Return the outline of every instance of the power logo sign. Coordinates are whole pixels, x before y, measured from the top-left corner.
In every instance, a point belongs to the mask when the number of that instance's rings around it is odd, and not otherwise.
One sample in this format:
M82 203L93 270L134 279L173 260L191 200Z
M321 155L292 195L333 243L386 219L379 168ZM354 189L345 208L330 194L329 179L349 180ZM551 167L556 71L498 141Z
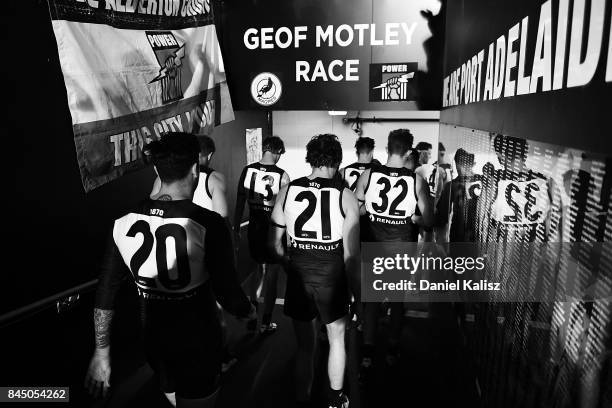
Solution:
M407 63L379 64L370 64L370 83L369 102L382 102L405 101L416 100L411 82L414 80L414 76L418 69L417 62L409 62Z
M160 66L159 74L149 82L152 83L159 81L161 82L161 91L162 103L166 104L183 98L183 93L181 80L182 76L182 61L185 55L184 44L179 44L173 34L169 31L145 31L147 39L153 50Z

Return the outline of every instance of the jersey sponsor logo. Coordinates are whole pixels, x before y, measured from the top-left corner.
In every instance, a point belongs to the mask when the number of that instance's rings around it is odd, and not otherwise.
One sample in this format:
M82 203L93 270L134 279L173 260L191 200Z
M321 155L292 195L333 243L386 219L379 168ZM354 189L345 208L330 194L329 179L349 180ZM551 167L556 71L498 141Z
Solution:
M373 214L369 214L370 221L380 223L392 225L407 225L408 223L408 219L394 219L377 216Z
M497 186L497 197L492 207L492 218L497 221L504 224L523 225L537 224L545 222L551 206L548 189L547 181L543 179L535 179L527 181L499 180Z
M413 176L404 176L394 177L379 173L374 173L371 177L369 186L365 196L365 203L367 212L374 215L396 219L407 218L413 215L417 204L415 196L415 184Z
M166 104L183 98L182 77L183 60L185 56L185 51L184 44L179 44L171 31L146 31L145 34L160 66L159 74L148 83L161 82L161 91L162 103Z
M282 94L282 85L280 79L274 74L268 72L264 72L256 75L251 84L251 94L254 101L263 106L270 106L277 102Z
M267 172L265 168L248 168L244 181L243 187L249 191L249 196L250 204L254 205L258 204L269 207L273 207L280 188L281 174L274 172Z
M290 236L289 239L290 243L290 247L294 249L304 250L325 251L333 251L337 250L340 246L341 242L339 241L327 244L315 242L303 241L299 241Z

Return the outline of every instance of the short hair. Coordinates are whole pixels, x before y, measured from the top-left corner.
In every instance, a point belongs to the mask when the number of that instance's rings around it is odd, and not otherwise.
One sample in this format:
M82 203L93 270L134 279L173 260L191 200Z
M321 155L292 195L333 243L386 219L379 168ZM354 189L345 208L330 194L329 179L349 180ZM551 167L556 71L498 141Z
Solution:
M445 147L440 141L438 144L438 150L441 151L446 151Z
M432 145L430 143L424 142L420 142L416 145L415 150L420 151L424 150L428 150L432 149Z
M395 129L390 132L388 138L387 149L389 154L397 154L401 156L405 155L412 147L414 137L408 129Z
M149 155L156 168L161 181L168 183L183 179L187 176L191 167L198 162L200 150L200 145L196 136L190 133L178 132L171 132L163 134L159 140L149 143L145 148L145 154Z
M216 148L214 140L210 137L205 135L204 136L200 136L199 135L198 140L200 147L200 151L205 155L216 152Z
M503 156L508 159L515 159L517 158L524 159L527 157L528 147L528 143L525 139L516 137L508 136L500 134L496 134L494 140L493 144L495 152Z
M356 140L355 144L355 148L358 155L359 154L363 152L367 153L371 152L374 148L375 147L375 143L374 139L367 137L360 137Z
M280 137L276 136L270 136L263 140L262 152L271 151L269 152L276 154L285 154L285 148L284 143Z
M454 160L457 166L461 165L473 167L475 162L475 155L472 153L470 153L463 149L464 148L459 148L456 152L454 156Z
M341 145L336 135L332 134L320 134L311 138L306 147L307 152L305 161L313 167L324 167L337 168L342 161L342 150Z

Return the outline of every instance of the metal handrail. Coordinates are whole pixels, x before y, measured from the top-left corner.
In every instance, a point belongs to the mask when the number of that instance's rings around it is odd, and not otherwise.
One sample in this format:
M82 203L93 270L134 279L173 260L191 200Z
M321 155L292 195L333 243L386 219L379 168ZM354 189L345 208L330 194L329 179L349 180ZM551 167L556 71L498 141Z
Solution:
M94 290L98 282L98 278L92 280L66 290L47 297L27 305L4 314L0 316L0 328L11 325L40 312L56 304L58 301L75 294L86 293ZM243 228L249 224L249 220L241 223L240 227Z
M82 293L92 291L96 286L98 282L98 279L94 279L87 282L58 293L54 295L47 297L30 304L14 310L0 316L0 327L4 327L15 323L25 318L42 311L56 304L56 302L67 297L78 293Z

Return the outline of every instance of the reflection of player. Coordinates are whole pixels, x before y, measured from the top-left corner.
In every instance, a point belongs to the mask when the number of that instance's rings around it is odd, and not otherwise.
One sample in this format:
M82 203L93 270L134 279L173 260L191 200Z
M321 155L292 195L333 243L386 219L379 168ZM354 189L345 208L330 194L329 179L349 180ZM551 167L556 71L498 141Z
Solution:
M494 140L494 149L503 168L498 170L493 169L493 165L487 163L483 169L482 195L478 205L479 222L484 222L480 231L486 234L482 241L525 241L529 242L551 240L552 235L560 232L560 213L552 213L555 208L552 204L553 200L554 182L542 174L527 168L525 163L528 150L527 140L498 134Z
M445 183L439 200L437 204L437 216L440 223L446 223L450 219L450 242L476 242L476 209L477 201L481 191L482 186L481 181L481 175L473 173L474 161L474 155L460 148L456 151L454 159L458 174L457 178Z
M239 180L237 198L234 220L234 230L237 235L236 244L240 243L240 226L245 204L248 200L249 210L248 241L251 258L258 264L256 273L251 277L248 293L252 302L256 303L265 284L264 308L260 330L263 334L273 332L276 328L276 324L271 322L272 312L275 305L278 270L270 264L274 263L274 259L267 246L267 240L271 213L278 193L281 187L290 181L287 173L276 165L285 150L283 141L277 136L267 137L263 142L263 155L260 161L249 165L244 168ZM250 331L255 330L257 321L253 320L247 326Z
M277 256L284 258L287 266L287 286L285 298L285 313L293 319L298 346L296 362L297 401L304 402L309 399L314 376L313 363L316 339L316 316L326 325L329 342L328 371L330 388L329 408L348 408L348 399L342 391L346 361L345 334L350 299L349 284L356 300L360 300L359 271L359 212L357 202L352 192L344 186L342 182L334 176L342 159L342 150L336 135L325 134L316 136L308 143L306 160L312 166L312 174L296 180L281 189L272 217L274 245ZM285 252L283 237L285 228L291 243Z
M146 359L155 372L168 399L173 405L213 407L218 388L222 339L222 333L215 309L215 296L229 312L241 317L253 316L256 312L250 305L237 280L231 252L231 237L222 218L217 214L193 204L191 200L198 177L198 142L195 136L181 133L169 133L147 147L161 182L160 193L156 200L147 199L133 211L115 221L103 265L96 295L94 314L96 338L96 349L88 370L87 383L91 391L106 393L110 375L110 331L115 297L125 277L131 275L138 289Z
M451 164L446 162L445 157L446 151L445 147L442 143L438 143L438 160L433 163L433 170L428 180L428 183L430 187L430 194L433 190L435 201L434 199L435 212L434 216L436 220L434 224L434 241L438 243L449 243L449 232L448 217L437 213L438 203L445 185L453 179L453 172Z
M432 206L425 179L405 167L406 161L411 152L413 136L408 129L398 129L390 132L387 145L388 157L386 165L374 166L363 173L357 183L356 196L360 203L360 212L367 215L368 236L375 242L416 242L418 238L418 225L429 226L432 221ZM362 377L365 381L371 369L380 303L373 302L365 304L364 317L364 340L362 366ZM403 304L393 302L391 310L393 324L389 340L388 361L391 365L397 360L399 337L403 314ZM418 207L422 216L415 214Z

